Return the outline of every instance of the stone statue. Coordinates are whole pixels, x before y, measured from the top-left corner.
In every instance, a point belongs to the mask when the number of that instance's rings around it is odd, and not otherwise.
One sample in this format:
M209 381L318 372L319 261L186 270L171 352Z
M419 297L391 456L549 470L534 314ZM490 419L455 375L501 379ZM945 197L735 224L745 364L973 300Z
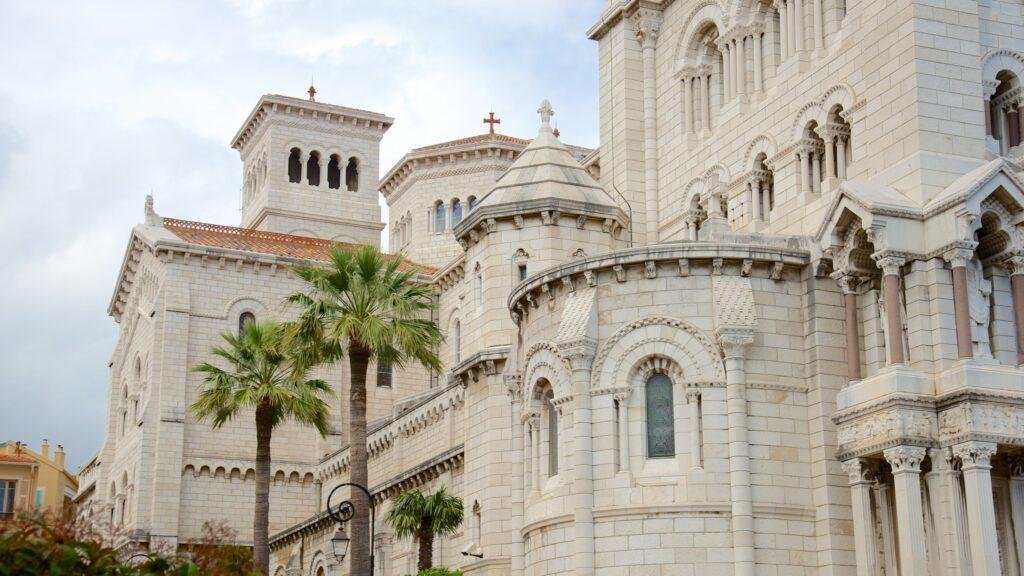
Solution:
M992 282L984 277L983 266L976 256L967 263L967 272L969 311L972 327L972 341L974 358L992 358L989 330L992 288Z

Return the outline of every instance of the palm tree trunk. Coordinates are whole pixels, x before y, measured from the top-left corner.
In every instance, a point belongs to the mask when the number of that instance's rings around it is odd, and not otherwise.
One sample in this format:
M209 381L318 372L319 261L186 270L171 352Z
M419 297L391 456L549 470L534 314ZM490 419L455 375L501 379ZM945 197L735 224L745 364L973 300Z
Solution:
M428 569L432 567L433 546L434 536L433 532L428 528L424 528L419 531L418 538L419 543L418 556L418 570L420 571Z
M264 575L269 575L269 547L268 538L270 473L271 463L271 440L273 424L269 403L265 400L256 410L256 431L257 439L255 473L255 498L253 536L253 551L256 568Z
M368 488L367 419L366 379L370 353L358 343L351 343L349 349L350 383L349 431L350 447L350 481ZM369 576L371 568L370 559L370 503L360 489L351 490L352 501L355 506L355 513L351 521L350 562L350 573L354 576Z

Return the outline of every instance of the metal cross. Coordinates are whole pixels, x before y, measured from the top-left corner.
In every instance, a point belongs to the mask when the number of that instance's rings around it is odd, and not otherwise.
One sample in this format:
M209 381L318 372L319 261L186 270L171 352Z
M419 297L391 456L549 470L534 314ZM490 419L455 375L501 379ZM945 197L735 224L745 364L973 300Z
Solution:
M482 122L489 124L489 134L495 134L495 124L500 124L501 120L495 117L494 111L489 112L489 117L485 117Z

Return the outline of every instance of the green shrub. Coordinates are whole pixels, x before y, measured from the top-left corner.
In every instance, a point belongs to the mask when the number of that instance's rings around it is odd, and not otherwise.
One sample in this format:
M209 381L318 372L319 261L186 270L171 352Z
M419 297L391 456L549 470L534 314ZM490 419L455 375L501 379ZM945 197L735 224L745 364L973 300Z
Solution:
M451 570L441 567L432 567L432 568L421 570L415 576L463 576L462 572L458 570Z

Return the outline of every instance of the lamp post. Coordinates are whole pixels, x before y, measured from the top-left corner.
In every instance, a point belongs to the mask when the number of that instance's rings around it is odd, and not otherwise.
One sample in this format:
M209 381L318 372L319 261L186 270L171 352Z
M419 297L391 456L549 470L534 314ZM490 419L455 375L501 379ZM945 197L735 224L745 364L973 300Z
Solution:
M340 563L347 554L350 539L344 529L345 522L351 520L355 513L355 506L350 499L342 501L336 506L331 505L332 500L339 489L346 487L357 488L366 495L370 510L370 534L371 538L370 547L370 572L369 576L373 576L375 567L374 556L374 542L375 520L373 497L369 490L364 486L354 483L344 483L335 487L329 494L327 501L327 511L330 517L338 523L338 528L331 540L333 553Z

